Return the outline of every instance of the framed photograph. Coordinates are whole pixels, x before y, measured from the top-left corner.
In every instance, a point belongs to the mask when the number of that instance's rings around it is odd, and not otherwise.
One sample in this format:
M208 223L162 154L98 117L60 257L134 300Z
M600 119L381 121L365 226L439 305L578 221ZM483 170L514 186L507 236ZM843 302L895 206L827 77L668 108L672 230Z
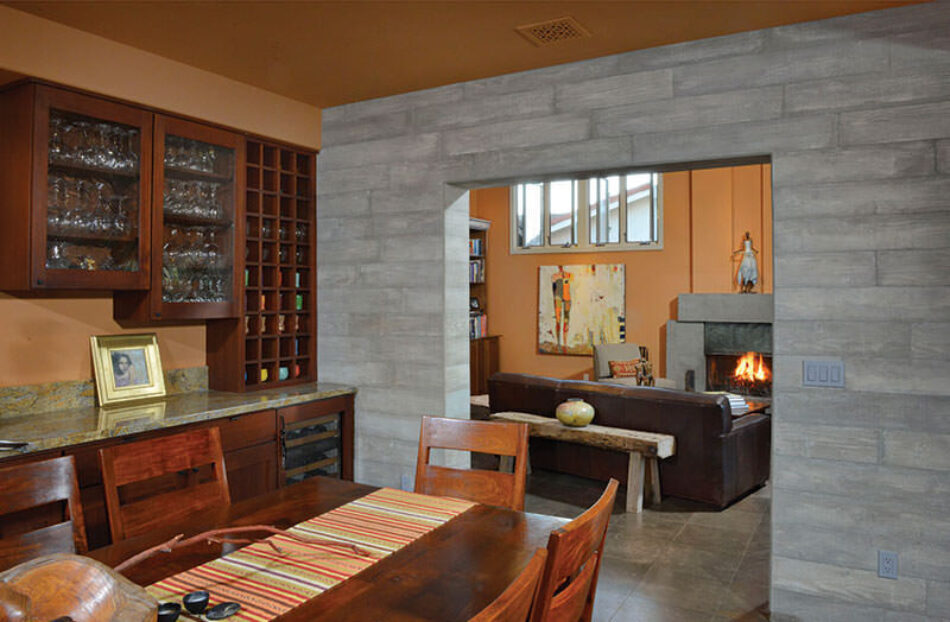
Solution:
M165 395L164 377L155 333L137 335L122 335L94 336L90 337L97 394L100 406L106 406L117 403L160 397Z

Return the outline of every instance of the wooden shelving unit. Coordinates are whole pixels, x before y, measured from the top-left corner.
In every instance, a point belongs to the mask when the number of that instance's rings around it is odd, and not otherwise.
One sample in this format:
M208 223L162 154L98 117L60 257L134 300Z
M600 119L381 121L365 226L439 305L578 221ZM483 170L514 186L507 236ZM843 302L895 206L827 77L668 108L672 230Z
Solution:
M245 240L245 271L242 285L243 315L237 323L225 321L208 323L209 382L214 389L237 391L256 390L316 380L316 278L315 217L315 153L252 138L246 143Z
M487 378L499 369L499 337L488 333L487 294L487 271L486 267L487 245L487 234L491 222L473 217L470 221L470 247L469 270L470 300L469 328L470 344L470 377L471 395L487 394Z
M470 302L470 326L469 335L471 339L487 336L487 313L486 266L487 233L490 223L484 220L473 218L470 221L469 268Z

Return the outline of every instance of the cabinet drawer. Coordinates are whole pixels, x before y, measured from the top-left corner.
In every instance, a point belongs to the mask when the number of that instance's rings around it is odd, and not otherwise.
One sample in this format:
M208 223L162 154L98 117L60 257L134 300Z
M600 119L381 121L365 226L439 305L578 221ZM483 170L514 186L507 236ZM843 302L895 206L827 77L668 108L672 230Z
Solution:
M267 410L215 421L213 425L219 426L223 450L225 453L257 444L276 441L276 419L274 410Z
M276 442L271 442L230 452L225 455L225 463L227 471L230 494L232 503L264 494L277 488L278 481L278 454Z
M290 424L300 421L312 419L319 416L340 413L346 410L347 406L347 396L342 396L329 399L321 400L293 406L285 407L278 410L283 425Z

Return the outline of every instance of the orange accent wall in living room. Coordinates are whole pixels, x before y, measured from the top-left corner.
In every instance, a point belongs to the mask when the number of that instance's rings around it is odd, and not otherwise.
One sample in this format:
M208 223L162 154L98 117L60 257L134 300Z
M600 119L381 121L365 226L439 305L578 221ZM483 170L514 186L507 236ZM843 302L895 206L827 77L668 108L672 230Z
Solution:
M509 187L474 190L471 194L471 215L491 221L486 246L488 328L491 335L500 335L500 370L565 378L579 378L592 372L592 362L589 357L537 354L538 268L543 265L625 263L626 340L646 346L659 376L665 373L665 325L675 311L676 297L682 293L736 293L735 276L739 258L731 254L742 246L743 233L749 231L759 255L760 280L756 292L772 292L771 219L771 173L769 164L667 173L663 175L663 249L655 250L585 253L511 254L510 249Z

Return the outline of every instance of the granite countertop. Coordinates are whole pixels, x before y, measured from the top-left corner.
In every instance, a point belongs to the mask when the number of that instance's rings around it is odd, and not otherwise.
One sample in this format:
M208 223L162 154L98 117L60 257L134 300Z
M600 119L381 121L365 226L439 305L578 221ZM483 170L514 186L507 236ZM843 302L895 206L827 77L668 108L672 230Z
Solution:
M124 406L119 405L108 408L93 407L25 414L0 414L0 440L30 442L26 448L19 450L0 450L0 459L122 436L298 404L342 395L355 394L356 388L344 385L319 382L247 393L234 393L207 391L170 395L155 401Z

